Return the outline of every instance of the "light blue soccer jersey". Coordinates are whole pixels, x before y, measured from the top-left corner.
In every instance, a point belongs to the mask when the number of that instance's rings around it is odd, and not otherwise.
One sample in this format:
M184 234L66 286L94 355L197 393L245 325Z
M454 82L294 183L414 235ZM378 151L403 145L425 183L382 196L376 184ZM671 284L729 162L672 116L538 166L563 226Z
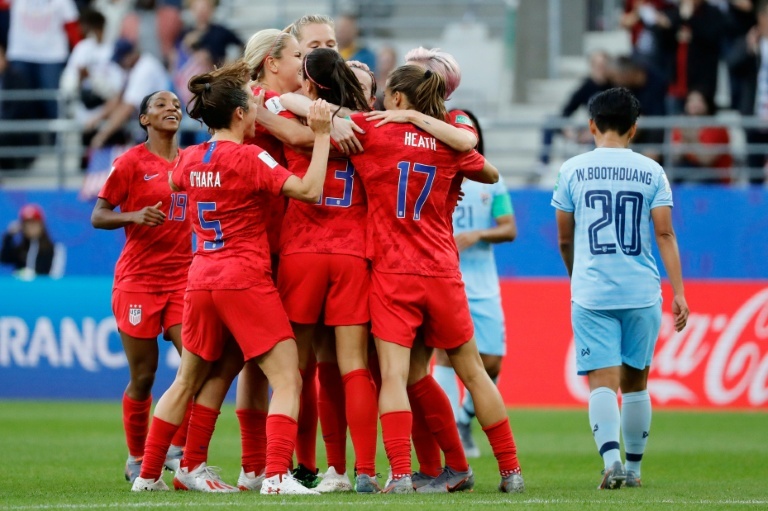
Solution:
M495 218L503 215L514 214L507 190L502 181L492 184L484 184L464 179L461 188L465 195L454 210L453 219L454 235L462 232L487 229L495 226ZM465 286L467 296L469 300L499 296L500 292L497 270L491 243L480 242L460 252L460 268Z
M575 214L574 262L571 283L572 301L587 309L616 309L650 307L660 299L660 277L651 249L650 209L661 206L673 206L672 193L664 171L656 162L629 149L600 148L570 159L562 165L551 203L557 209Z

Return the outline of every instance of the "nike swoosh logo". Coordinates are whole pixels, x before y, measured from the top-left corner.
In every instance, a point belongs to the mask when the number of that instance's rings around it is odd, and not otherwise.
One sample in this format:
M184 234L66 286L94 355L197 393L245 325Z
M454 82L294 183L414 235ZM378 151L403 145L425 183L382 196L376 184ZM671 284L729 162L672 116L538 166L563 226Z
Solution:
M160 174L157 174L150 176L146 174L144 176L144 180L147 181L148 181L158 176Z

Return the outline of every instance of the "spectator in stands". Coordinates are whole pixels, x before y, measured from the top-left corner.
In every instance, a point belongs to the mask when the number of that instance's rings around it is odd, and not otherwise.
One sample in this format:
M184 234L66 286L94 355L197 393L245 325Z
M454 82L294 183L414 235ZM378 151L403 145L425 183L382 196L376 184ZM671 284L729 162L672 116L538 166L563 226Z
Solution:
M237 48L237 53L242 53L243 47L243 42L234 32L222 25L212 22L215 9L215 0L192 0L190 8L194 18L194 26L185 29L181 35L177 50L188 55L197 50L205 50L209 53L214 65L220 68L225 62L228 49L233 46Z
M124 81L124 71L112 61L114 41L105 40L105 18L99 11L85 10L80 14L80 28L86 37L75 46L63 72L60 87L62 91L78 99L75 114L75 118L85 123L98 114L99 110L110 99L120 94Z
M21 90L29 89L30 85L26 76L22 74L16 69L10 67L6 58L5 48L0 45L0 91ZM0 96L0 120L22 120L35 118L37 102L16 100L12 101L5 100ZM0 133L0 147L17 148L35 146L40 143L40 137L33 133L25 133ZM0 158L0 170L16 170L28 168L34 162L34 157L18 156Z
M718 8L704 0L680 0L679 7L673 14L673 23L677 36L676 66L674 80L670 83L668 113L673 114L681 113L688 90L696 89L713 98L717 88L717 81L720 52L727 28L725 16Z
M675 31L673 25L672 19L676 6L668 0L625 0L625 11L621 18L621 26L630 31L633 49L633 57L654 69L669 82L674 77L675 63L675 51L677 44Z
M628 88L640 102L642 116L663 116L667 113L665 100L667 89L667 83L660 74L645 64L631 57L621 56L613 60L610 67L610 80L615 86ZM661 161L661 151L659 146L664 140L664 130L656 128L650 129L638 129L632 143L639 145L638 151L657 161ZM655 144L655 147L642 147L643 144Z
M10 223L3 237L0 253L0 263L14 266L16 274L23 278L31 278L37 275L47 275L57 278L63 276L66 260L66 251L63 245L59 243L54 243L48 233L45 223L44 213L41 207L35 204L27 204L19 211L19 219Z
M155 91L168 89L170 85L169 77L161 62L149 53L140 52L134 43L126 39L121 39L116 42L112 59L126 72L126 83L122 94L111 99L105 104L101 112L89 123L87 131L91 131L98 127L90 142L91 148L99 148L105 145L110 138L125 128L127 122L136 116L143 98Z
M360 42L357 20L355 16L349 14L345 14L338 17L335 21L336 40L338 44L338 51L345 60L359 61L367 65L371 71L376 72L376 56L373 52Z
M721 53L727 61L727 56L738 41L745 36L755 24L757 3L752 0L719 0L715 3L726 16L726 22L727 28L723 43L723 50ZM728 66L730 101L730 108L736 110L739 108L742 86L739 75L730 65Z
M757 16L757 24L746 35L735 43L728 57L729 65L741 80L741 99L739 107L740 113L745 116L755 116L764 122L768 123L768 1L762 0L758 7ZM749 182L755 184L762 183L765 179L766 151L751 151L748 155L748 165L750 169ZM768 144L768 129L754 128L745 129L748 144Z
M144 51L150 53L162 61L167 68L172 59L175 46L183 27L181 12L182 0L134 0L133 9L126 14L122 21L120 36L129 40L136 44L140 43Z
M590 99L596 94L612 87L609 77L610 56L604 51L596 51L590 55L589 62L590 66L589 75L582 81L580 85L571 95L560 113L560 117L568 118L581 107L586 108ZM543 132L542 149L540 156L540 162L545 165L549 164L552 141L556 133L561 133L561 129L553 128L545 128ZM579 132L568 129L562 132L568 139L591 142L591 135L587 130L586 134L589 138L584 139Z
M694 182L712 184L731 182L731 168L734 163L728 147L730 142L728 130L722 126L683 126L672 130L672 140L676 147L675 152L673 182ZM693 117L713 116L716 112L716 105L709 95L696 89L691 89L688 94L684 107L685 115ZM714 172L707 172L699 169L718 169Z
M9 0L0 0L0 44L3 48L7 48L9 25L9 13L10 5Z
M20 74L24 75L31 88L38 89L54 90L58 89L60 78L66 63L70 50L81 38L78 22L78 10L73 0L13 0L10 9L10 24L8 38L7 57L11 66ZM57 117L57 104L55 100L41 102L42 111L37 113L39 118L52 119Z
M379 49L376 55L375 82L380 85L379 90L374 108L376 110L384 110L383 102L384 90L384 86L390 73L397 67L397 51L393 46L385 45Z

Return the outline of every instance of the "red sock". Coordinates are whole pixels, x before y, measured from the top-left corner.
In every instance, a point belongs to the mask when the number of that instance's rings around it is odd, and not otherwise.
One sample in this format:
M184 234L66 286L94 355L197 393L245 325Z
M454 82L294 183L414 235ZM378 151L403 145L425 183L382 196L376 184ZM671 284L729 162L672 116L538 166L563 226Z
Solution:
M369 369L376 389L377 397L377 401L379 395L382 383L382 379L381 375L379 362L378 355L375 348L375 343L374 345L372 341L369 345L368 357L368 361Z
M318 387L318 411L326 450L328 466L334 468L338 474L346 474L346 442L347 420L345 413L345 389L337 363L317 363Z
M432 477L436 477L442 472L442 462L440 446L431 431L424 416L424 411L416 400L411 400L411 406L413 414L412 439L419 464L419 472Z
M187 407L184 418L172 440L171 445L183 447L185 446L188 432L188 426L191 413L192 409L192 402L191 400Z
M296 439L296 454L297 462L313 472L317 470L316 457L316 444L318 417L316 375L316 364L312 361L302 373L303 383L302 391L300 401L300 409L298 421L298 435Z
M392 470L393 478L396 479L406 475L411 476L411 458L410 453L411 449L410 434L412 426L412 412L407 410L386 413L381 415L382 432L384 445Z
M375 476L375 465L378 419L378 409L376 389L369 371L365 369L358 369L346 374L343 379L346 401L346 413L356 457L355 466L357 473Z
M445 393L436 381L431 375L427 375L416 383L408 387L408 395L411 403L416 402L424 413L424 417L430 430L434 436L445 456L445 465L456 471L463 472L469 468L456 425L450 402Z
M266 463L266 430L267 412L250 409L240 409L235 411L240 424L240 428L242 451L242 468L246 473L253 472L258 476L264 470Z
M123 421L129 455L140 459L144 454L148 428L150 411L152 400L151 396L147 399L143 401L137 401L124 394L122 402L123 414Z
M296 442L298 427L297 421L287 415L271 414L267 416L266 427L267 443L266 466L266 477L285 474L289 469Z
M179 426L171 424L154 416L146 439L146 444L140 473L140 477L147 479L156 480L162 475L162 470L171 441Z
M194 470L201 464L207 461L208 449L218 416L220 411L197 404L193 402L188 431L188 436L180 466L186 468L190 471Z
M520 465L516 455L516 448L510 424L508 419L504 419L483 429L486 434L498 463L500 473L504 476L510 475L513 472L520 472Z

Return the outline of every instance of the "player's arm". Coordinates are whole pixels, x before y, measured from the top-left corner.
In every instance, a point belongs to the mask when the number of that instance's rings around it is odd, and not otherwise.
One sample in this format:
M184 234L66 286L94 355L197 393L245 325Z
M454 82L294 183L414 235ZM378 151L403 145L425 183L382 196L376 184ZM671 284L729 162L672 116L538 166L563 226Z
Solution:
M128 212L120 212L114 211L116 207L103 198L98 198L91 215L91 222L94 228L100 229L111 230L117 229L132 224L143 225L151 227L162 225L166 218L166 214L160 210L163 202L159 202L155 205L145 207L138 211Z
M568 212L558 209L556 211L556 219L558 230L558 243L561 256L565 264L569 277L572 275L574 260L575 219L573 212Z
M358 153L364 151L354 132L365 133L355 122L345 118L356 112L353 112L346 108L342 108L336 113L338 106L331 104L331 109L335 114L332 120L331 138L336 141L343 154ZM312 100L304 95L296 93L287 93L280 96L280 101L283 107L300 117L306 117Z
M327 166L330 144L331 110L327 102L318 99L310 107L307 118L308 125L314 135L312 158L307 171L303 178L292 175L283 183L282 193L288 197L315 204L321 197Z
M455 241L460 252L461 251L481 241L492 244L515 241L517 233L517 228L511 201L506 189L502 186L503 192L494 196L491 209L491 213L496 223L496 226L490 228L463 232L455 236Z
M464 152L469 151L476 146L478 141L477 136L468 130L457 127L414 110L389 110L385 111L377 111L366 113L366 119L372 121L379 121L374 127L379 127L390 122L401 123L409 122L422 129L450 147L457 151Z
M466 172L462 174L470 180L487 184L493 184L499 181L499 177L500 177L498 169L485 158L483 169L478 172Z
M257 110L256 121L282 142L295 148L301 150L311 151L315 136L310 128L274 113L264 106L264 93L262 90L256 97L255 105Z
M672 306L676 331L681 331L686 325L689 313L689 309L684 294L684 289L678 245L672 223L671 206L659 206L651 210L651 215L654 227L656 241L659 248L660 255L667 273L674 295Z

